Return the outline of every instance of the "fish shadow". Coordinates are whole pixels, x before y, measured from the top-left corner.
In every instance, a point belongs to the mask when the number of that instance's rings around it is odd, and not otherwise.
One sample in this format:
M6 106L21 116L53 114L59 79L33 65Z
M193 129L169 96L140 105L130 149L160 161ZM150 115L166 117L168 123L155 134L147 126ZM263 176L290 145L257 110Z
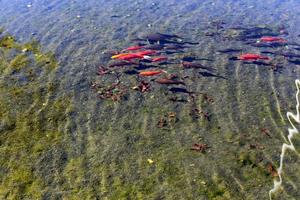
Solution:
M175 87L173 87L168 90L173 93L179 93L190 94L193 92L189 92L187 89L183 88Z
M228 59L234 61L239 60L238 57L231 57Z
M267 63L260 61L246 62L245 61L242 63L247 64L253 64L261 66L271 66L272 64Z
M206 58L198 58L190 56L188 57L181 58L183 59L181 60L187 62L200 61L214 61L214 60Z
M224 49L222 50L217 50L217 52L225 54L237 53L242 51L242 49Z
M176 51L166 51L164 52L168 55L170 55L178 53L184 53L184 51L182 50L178 50Z
M163 65L174 64L176 63L168 62L161 62L159 63L157 64L159 65Z
M280 43L273 43L269 44L263 43L253 43L249 45L252 45L250 46L261 48L259 47L264 48L274 48L286 46L288 44Z
M223 76L215 74L208 72L199 72L200 75L206 77L214 77L223 79L227 80L227 78Z
M197 59L194 57L189 56L191 57L186 57L182 58L182 61L191 62L195 61Z
M195 61L214 61L214 60L206 58L199 58L195 59Z
M288 60L288 62L298 65L300 65L300 60Z
M274 55L276 53L269 51L261 51L262 54L267 54Z
M124 74L130 75L134 75L138 74L138 71L134 70L126 70L128 71L124 71Z
M153 65L146 65L140 64L139 66L135 67L134 68L134 69L139 70L143 70L151 68L157 68L157 66Z

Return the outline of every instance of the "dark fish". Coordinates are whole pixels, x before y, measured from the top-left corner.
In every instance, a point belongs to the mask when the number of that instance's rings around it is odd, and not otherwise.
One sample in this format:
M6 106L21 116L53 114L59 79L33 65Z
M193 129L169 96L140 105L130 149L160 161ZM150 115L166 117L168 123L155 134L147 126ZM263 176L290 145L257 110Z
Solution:
M203 66L202 64L198 63L189 62L185 61L181 61L181 65L185 68L198 68L205 69L211 71L211 70L215 70L214 68Z
M249 38L247 39L256 38L254 39L258 38L261 38L263 36L278 36L279 34L279 32L277 32L269 28L265 27L252 27L254 28L249 28L243 31L243 34L244 38Z
M191 45L197 45L200 43L194 42L181 41L179 42L180 41L168 40L160 40L159 43L162 44L175 44L182 45L186 44ZM151 44L151 41L150 42Z
M239 26L235 27L232 27L228 29L235 30L246 30L248 29L244 27L240 27Z
M300 44L295 42L290 42L286 44L290 46L295 46L300 47Z
M217 52L224 53L234 53L242 51L242 49L230 48L227 49L217 50Z
M213 59L205 58L198 58L195 60L200 60L211 61L215 61Z
M197 42L193 42L183 41L182 44L196 45L200 44Z
M276 53L269 51L261 51L262 54L269 54L274 55Z
M207 72L200 72L198 73L205 77L214 77L226 79L225 77L218 75Z
M139 65L134 68L137 70L142 70L152 68L156 68L157 66L152 65L148 65L142 64L140 63Z
M235 60L233 61L238 60L239 60L238 57L234 56L235 57L230 57L229 60Z
M118 15L112 15L109 17L114 18L120 18L122 16Z
M284 52L280 53L276 53L276 55L279 55L290 58L300 58L300 55L298 54L293 53L289 52Z
M182 58L182 61L191 62L198 60L201 61L201 60L210 61L214 61L212 59L204 58L198 58L191 56L187 57Z
M271 64L260 61L255 61L251 62L243 62L246 64L254 64L262 66L270 66Z
M184 88L173 87L169 89L169 91L175 93L180 93L191 94L194 92L189 92L188 90Z
M300 60L288 60L289 62L297 65L300 65Z
M257 39L262 37L263 36L277 36L280 34L278 30L274 30L270 28L266 27L257 27L247 28L241 27L238 27L229 29L225 32L225 36L236 39L236 40L245 41L249 40L250 39Z
M133 75L140 73L139 72L135 70L128 70L123 72L126 74L131 75Z
M179 44L166 44L164 47L164 49L169 50L175 50L182 49L186 48L186 46Z
M116 61L118 62L113 62L107 66L112 67L118 67L130 65L136 65L137 63L128 62L124 61Z
M162 78L154 80L157 82L157 83L171 85L181 85L179 84L184 85L186 84L182 81L178 81L170 79L165 78Z
M166 34L158 33L145 33L147 34L142 34L137 38L132 40L135 41L144 41L144 40L148 41L148 43L152 44L156 42L158 42L161 44L169 43L180 44L188 44L195 45L199 43L191 42L183 42L182 40L183 38L179 36L175 35Z
M147 33L145 34L141 34L138 38L151 41L160 41L170 39L182 39L182 38L176 35L172 35L159 33Z
M195 60L197 58L193 57L185 57L181 59L183 60L181 61L191 62Z
M177 35L173 34L168 34L156 33L156 35L158 35L162 37L170 39L171 38L176 38L183 39L183 38Z
M171 54L184 53L184 51L182 50L175 50L177 51L173 50L168 50L170 51L165 51L166 54L170 55Z
M209 36L212 37L216 35L216 33L214 32L205 32L204 34L205 36Z
M261 47L272 48L286 46L286 44L282 43L253 43L249 45L252 45L250 46L257 47Z
M151 50L161 50L165 47L163 45L159 44L151 44L144 46L144 49Z

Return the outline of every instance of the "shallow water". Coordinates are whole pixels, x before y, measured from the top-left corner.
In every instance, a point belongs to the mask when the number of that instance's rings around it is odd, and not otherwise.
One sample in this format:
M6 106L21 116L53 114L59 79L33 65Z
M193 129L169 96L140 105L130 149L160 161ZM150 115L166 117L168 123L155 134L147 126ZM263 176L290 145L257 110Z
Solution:
M284 26L289 34L283 37L291 42L300 43L300 2L294 0L284 1L274 0L260 1L206 0L202 1L180 0L156 1L85 1L50 1L0 0L0 26L8 33L12 34L20 44L35 40L41 45L41 51L54 53L58 65L48 70L47 62L30 66L36 73L36 77L27 82L17 76L6 61L10 61L16 54L1 53L0 83L1 89L1 112L0 147L1 155L5 155L0 161L0 199L205 199L268 199L268 192L273 186L274 177L267 166L278 168L282 144L287 141L289 123L285 113L289 111L296 113L296 87L293 81L299 77L299 66L275 55L269 57L280 60L284 67L274 72L269 66L245 63L228 59L240 53L225 54L216 51L227 48L240 48L244 52L258 52L275 49L252 47L234 39L224 38L230 28L265 26L275 29ZM151 92L141 93L130 88L139 83L135 75L124 75L119 79L128 89L123 100L116 102L100 99L91 87L92 82L101 82L104 78L106 84L111 83L113 75L102 78L96 74L98 65L106 65L110 60L109 51L121 50L133 44L132 39L145 32L159 32L178 35L191 42L200 43L187 49L182 53L170 54L176 63L161 66L168 72L190 77L186 81L187 90L199 93L207 93L214 101L209 103L202 94L196 95L195 104L169 101L168 87L152 83ZM299 198L299 153L288 151L284 162L282 188L272 199L295 199ZM177 63L185 56L194 56L203 65L215 68L217 74L226 78L200 76L195 69L182 70ZM194 120L189 114L194 107L210 114L210 121L201 116ZM204 153L189 150L194 143L206 143L210 148ZM156 125L162 117L167 119L167 126L162 129ZM177 120L168 119L168 112L175 112ZM299 150L299 136L295 136L295 148ZM225 22L219 30L213 22ZM185 94L176 94L180 98L187 98ZM270 131L262 134L264 128ZM293 48L285 46L278 49ZM147 159L154 160L151 165ZM206 33L214 33L213 37Z

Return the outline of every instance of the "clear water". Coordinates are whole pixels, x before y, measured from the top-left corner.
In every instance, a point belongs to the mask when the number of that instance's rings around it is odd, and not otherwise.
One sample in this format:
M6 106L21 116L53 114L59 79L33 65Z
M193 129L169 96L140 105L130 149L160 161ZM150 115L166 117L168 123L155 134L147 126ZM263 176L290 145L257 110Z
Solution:
M187 0L145 1L118 0L106 1L93 0L81 1L56 0L50 1L0 0L0 26L5 31L1 36L10 33L20 45L36 40L42 48L37 52L29 52L28 56L37 60L19 71L13 68L12 60L23 51L1 47L0 78L0 118L0 199L195 199L269 199L269 190L273 188L273 179L278 180L276 170L279 166L282 143L287 142L288 130L291 126L286 116L287 111L296 113L296 86L294 82L299 76L299 57L290 59L279 55L268 55L283 67L274 72L269 66L243 62L229 59L242 53L285 50L300 55L297 46L289 45L276 48L261 48L248 45L234 37L234 27L252 28L257 27L267 27L273 30L285 29L289 34L282 36L291 43L300 43L300 2L296 0L281 1L277 0L255 1L212 0L196 1ZM180 35L186 41L200 43L170 55L172 63L158 66L170 73L177 74L181 77L188 76L185 80L187 89L198 94L193 102L171 102L169 98L189 99L186 94L173 94L167 91L172 87L151 83L151 92L141 93L131 88L139 84L140 79L135 75L124 74L126 67L119 68L121 84L127 89L125 97L118 101L100 99L96 90L91 87L92 83L110 85L115 79L115 75L97 76L97 68L111 62L110 53L137 44L131 40L145 32L157 32ZM295 151L286 151L282 176L283 180L282 187L271 199L300 199L299 185L299 135L293 138ZM214 73L226 78L201 76L198 69L183 70L178 62L184 57L195 57L201 64L215 69ZM190 114L194 108L209 113L210 121L202 116L194 120ZM190 150L194 143L206 144L210 147L203 153ZM226 53L217 52L228 48L242 49L240 52ZM166 126L160 129L157 124L161 118L166 118ZM177 120L168 117L168 112L175 112ZM206 93L214 102L208 101L202 93ZM32 70L35 74L33 79L27 78ZM55 54L55 61L51 60L51 53ZM55 67L48 67L52 63L58 63ZM40 62L38 55L45 59ZM155 162L149 164L148 158Z

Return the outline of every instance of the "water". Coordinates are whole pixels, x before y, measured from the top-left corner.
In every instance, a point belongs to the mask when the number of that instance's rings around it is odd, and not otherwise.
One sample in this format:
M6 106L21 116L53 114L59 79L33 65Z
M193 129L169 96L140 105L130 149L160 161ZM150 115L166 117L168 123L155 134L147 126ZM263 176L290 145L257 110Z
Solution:
M290 45L277 48L260 48L247 45L242 41L226 36L235 36L232 27L268 27L274 30L284 27L289 34L282 36L290 42L299 43L300 2L268 0L263 2L251 1L212 0L198 1L183 0L153 1L84 1L50 1L0 0L0 27L14 36L20 45L36 39L41 48L25 55L34 60L30 66L23 67L19 72L10 65L12 61L25 47L14 52L1 47L0 80L1 95L0 100L0 150L2 157L0 161L0 199L174 199L267 199L275 181L282 181L281 187L272 195L273 199L295 199L299 198L299 136L294 134L293 141L294 151L286 151L282 166L280 157L283 143L290 144L287 138L291 118L286 118L286 113L295 109L296 103L294 97L297 90L294 83L299 76L298 58L287 59L277 55L268 55L284 66L278 71L274 71L267 65L249 64L229 59L241 52L225 53L217 52L229 48L242 49L243 53L295 49ZM120 79L127 89L124 100L116 102L100 99L90 84L104 81L107 85L114 81L115 75L101 77L96 74L99 65L105 65L111 61L109 51L121 50L135 43L130 40L146 32L159 32L178 35L191 42L199 42L180 53L169 55L175 63L161 66L167 72L190 77L185 79L187 90L199 93L194 102L171 102L168 97L176 97L189 100L186 94L173 94L168 91L169 86L163 86L153 83L150 92L143 93L130 89L139 83L135 75L123 75ZM183 70L178 63L184 57L195 57L202 65L215 68L215 73L227 79L198 75L198 69ZM209 113L210 121L202 116L194 120L190 114L194 108ZM190 150L194 143L208 144L209 148L203 153ZM162 128L157 127L160 119L166 119L166 126ZM175 112L177 120L169 117L170 112ZM299 49L292 52L300 55ZM55 56L55 61L51 56L52 52Z

